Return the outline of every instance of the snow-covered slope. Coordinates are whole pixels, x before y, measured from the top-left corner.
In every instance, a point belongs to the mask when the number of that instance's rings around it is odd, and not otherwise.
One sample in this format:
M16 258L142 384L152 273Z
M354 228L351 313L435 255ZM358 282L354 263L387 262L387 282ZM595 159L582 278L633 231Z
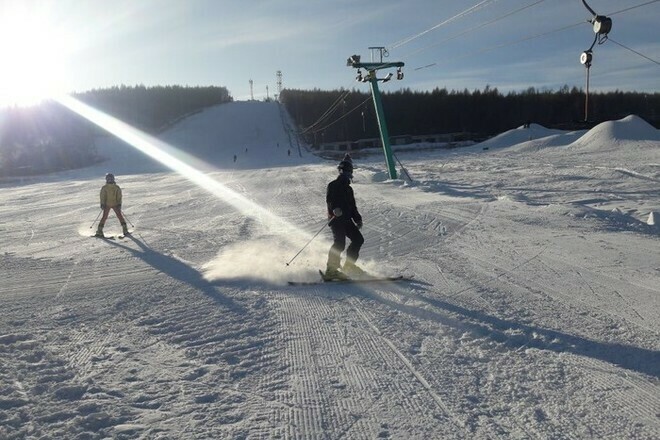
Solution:
M277 102L266 103L251 101L230 103L206 109L181 121L163 133L158 138L179 150L172 154L192 163L205 171L217 169L251 169L297 165L318 160L308 154L296 139L289 116ZM167 170L164 166L129 145L119 142L112 135L100 138L98 147L100 154L109 159L92 171L97 172L103 169L111 170L116 174L132 174Z
M179 146L219 168L230 169L265 168L279 166L290 166L307 162L304 155L305 151L301 148L292 131L293 126L288 115L277 102L264 103L255 101L246 101L217 106L206 110L199 114L184 120L163 134L162 139L170 144Z
M604 123L585 133L563 133L536 126L512 130L484 144L458 150L397 153L415 182L387 181L380 155L358 161L353 185L365 225L361 264L371 272L412 274L414 281L368 285L287 286L285 280L313 280L324 265L331 238L325 225L325 184L336 175L335 164L306 153L290 135L290 122L275 103L247 102L215 107L185 119L162 135L163 140L192 154L175 154L206 173L207 180L176 174L110 137L98 145L110 159L95 167L0 186L0 299L0 438L191 438L409 438L414 439L567 438L660 438L660 229L647 221L651 212L660 213L660 142L657 131L635 117ZM89 239L98 209L98 193L105 171L113 171L124 191L124 208L134 233L124 240ZM111 214L106 231L118 233L120 225ZM318 236L287 266L317 232Z

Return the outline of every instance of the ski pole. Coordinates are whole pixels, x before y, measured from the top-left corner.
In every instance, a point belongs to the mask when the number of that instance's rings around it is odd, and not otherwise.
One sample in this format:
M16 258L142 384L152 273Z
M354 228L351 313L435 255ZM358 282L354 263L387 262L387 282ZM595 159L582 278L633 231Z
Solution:
M335 218L335 216L333 216L328 222L324 224L322 228L309 240L291 260L287 263L286 262L286 266L289 266L300 253L318 236Z
M412 183L413 181L407 170L403 165L399 159L396 155L397 154L392 153L396 160L399 164L400 165L402 170L406 175L407 176L409 181Z
M132 227L134 228L134 224L129 220L125 213L125 212L122 211L122 214L125 219L131 226Z
M100 216L103 211L104 210L101 210L94 221L93 222L90 227L90 229L92 229L94 225Z

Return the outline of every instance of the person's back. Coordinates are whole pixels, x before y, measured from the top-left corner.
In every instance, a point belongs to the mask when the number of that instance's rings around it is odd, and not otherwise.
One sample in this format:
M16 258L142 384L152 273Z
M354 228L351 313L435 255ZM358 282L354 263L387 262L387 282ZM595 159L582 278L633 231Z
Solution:
M351 220L353 217L356 205L353 190L350 185L350 181L348 177L340 174L337 178L328 184L326 195L326 201L330 215L335 208L340 208L342 213L341 220Z
M122 195L121 188L113 181L108 183L107 183L101 188L101 192L100 196L101 200L101 204L111 208L121 205L122 199Z
M114 211L122 227L123 234L125 235L129 234L126 222L121 212L122 200L122 192L120 187L116 184L114 175L111 173L106 173L106 184L102 186L100 193L100 206L103 211L103 215L99 223L95 236L98 237L104 237L103 229L111 209Z

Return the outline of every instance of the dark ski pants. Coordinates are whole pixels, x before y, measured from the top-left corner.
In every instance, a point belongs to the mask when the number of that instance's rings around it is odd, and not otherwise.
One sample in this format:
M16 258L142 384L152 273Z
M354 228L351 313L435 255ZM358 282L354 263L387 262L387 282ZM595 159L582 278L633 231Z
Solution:
M364 242L364 238L360 231L352 220L337 221L340 219L335 219L330 225L333 236L333 244L329 252L327 266L329 270L339 269L340 265L340 257L346 246L346 238L350 238L351 242L346 252L346 261L354 262L358 259L361 246Z
M103 210L103 214L101 219L99 223L99 228L103 228L109 215L110 210L112 209L115 213L121 224L123 227L126 223L125 220L121 212L121 210L118 206L108 207L106 206Z

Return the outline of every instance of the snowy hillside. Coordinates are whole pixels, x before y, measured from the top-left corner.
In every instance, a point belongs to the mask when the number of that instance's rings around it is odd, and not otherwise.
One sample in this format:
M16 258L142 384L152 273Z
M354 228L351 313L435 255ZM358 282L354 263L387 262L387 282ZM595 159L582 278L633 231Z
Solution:
M538 126L513 129L482 144L453 150L396 153L415 181L388 181L381 155L357 160L353 186L364 221L365 242L359 263L373 273L411 275L412 281L363 285L287 286L286 280L315 280L324 265L331 239L325 223L325 185L336 176L336 164L307 153L293 138L289 120L276 103L238 102L205 110L180 122L160 137L172 147L184 147L190 154L174 152L175 156L207 174L178 174L110 136L98 144L108 161L95 167L0 185L0 299L0 438L161 439L257 438L356 439L660 438L660 137L657 130L635 116L602 124L586 132L563 132ZM105 172L112 170L124 192L124 209L134 234L124 239L104 240L89 238L98 209L98 194ZM120 225L112 213L105 232L118 234ZM288 262L321 229L321 234L287 267Z

